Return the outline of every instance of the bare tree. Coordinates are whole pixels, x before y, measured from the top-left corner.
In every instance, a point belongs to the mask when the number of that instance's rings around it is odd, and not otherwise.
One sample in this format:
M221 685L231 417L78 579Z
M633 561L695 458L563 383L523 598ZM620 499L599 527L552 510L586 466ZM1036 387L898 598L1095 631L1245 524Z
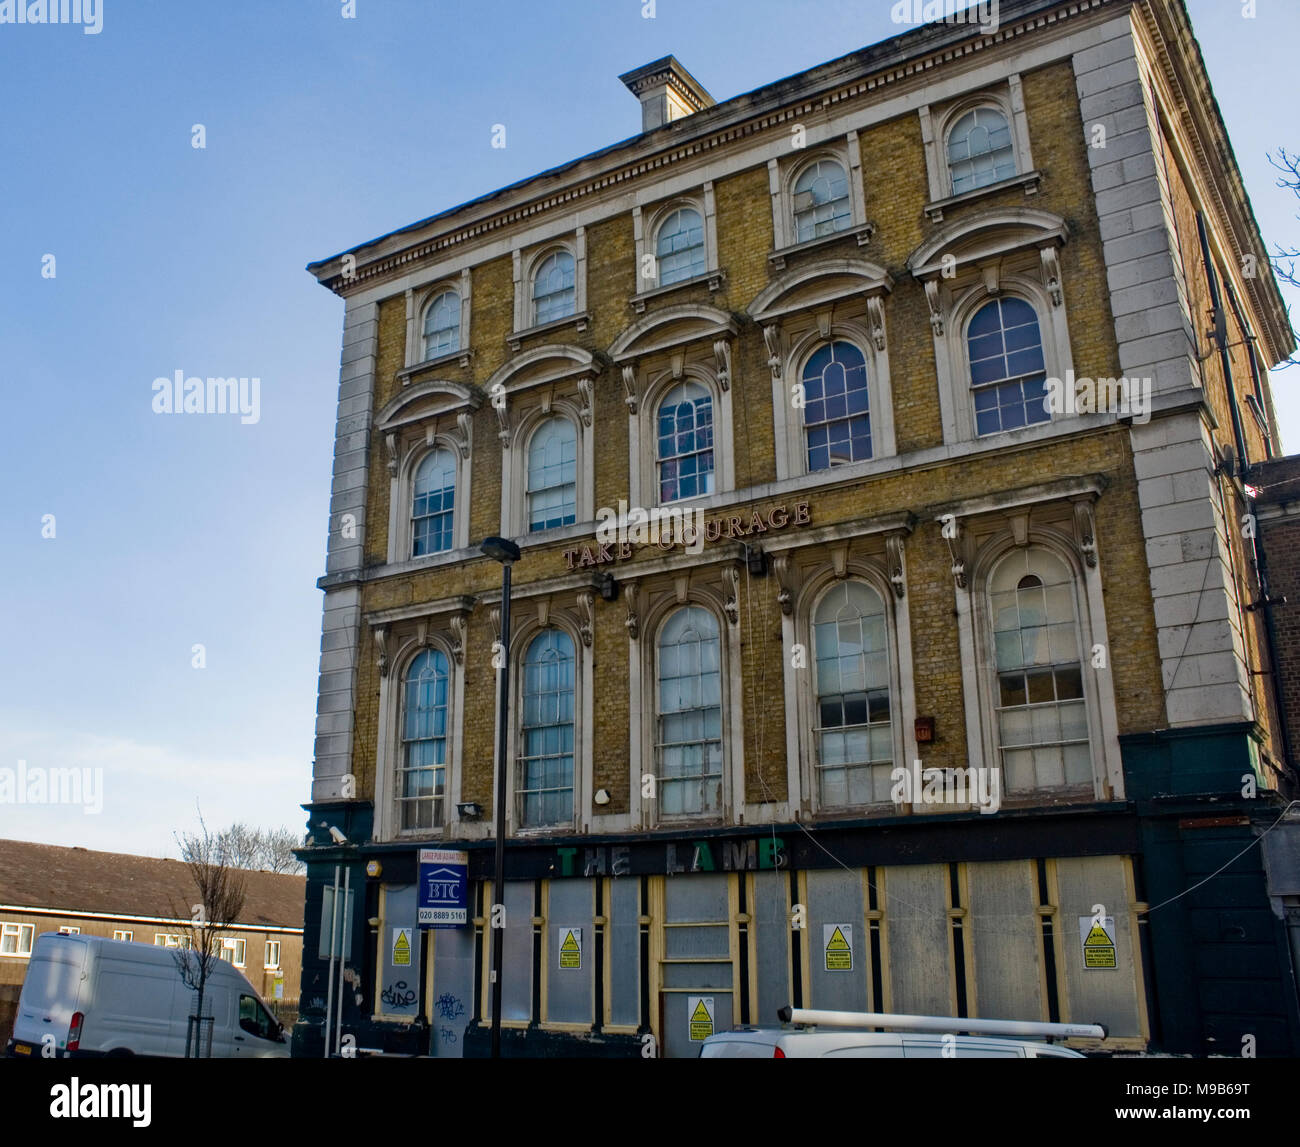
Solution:
M305 865L293 853L293 849L300 845L299 835L287 828L261 830L260 867L273 873L297 873L305 870Z
M302 870L304 866L292 853L299 843L298 835L286 828L272 829L255 828L238 821L215 836L220 856L229 867L250 870L262 870L274 873L294 873Z
M1300 257L1300 248L1286 247L1275 243L1275 254L1269 257L1275 276L1279 283L1295 288L1300 289L1300 275L1296 262ZM1280 174L1276 182L1278 186L1300 197L1300 155L1288 153L1285 148L1279 148L1277 156L1268 156L1269 162ZM1300 365L1300 360L1293 356L1278 370ZM1300 342L1300 332L1296 336Z
M183 983L197 993L195 1016L191 1017L187 1054L200 1055L204 1017L203 1012L207 983L221 955L223 936L239 918L244 906L246 894L245 879L241 871L231 865L225 835L211 833L199 814L200 832L183 834L175 838L193 879L197 899L188 914L173 907L176 916L181 919L188 915L189 923L182 927L181 946L174 954L177 968Z

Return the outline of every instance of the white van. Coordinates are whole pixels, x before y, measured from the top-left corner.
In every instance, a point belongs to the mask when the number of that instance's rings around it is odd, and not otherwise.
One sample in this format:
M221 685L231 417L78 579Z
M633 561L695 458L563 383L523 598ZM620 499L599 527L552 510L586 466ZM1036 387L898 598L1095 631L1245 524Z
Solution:
M961 1018L801 1009L788 1006L778 1009L781 1028L745 1027L709 1035L702 1043L699 1058L1086 1058L1079 1051L1042 1041L1067 1038L1103 1040L1109 1035L1105 1025L976 1018ZM901 1029L882 1033L878 1028Z
M41 1058L47 1045L57 1049L58 1057L121 1055L184 1057L188 1024L197 994L182 982L176 963L177 950L78 934L43 933L37 938L29 962L7 1051L10 1057ZM211 1056L226 1058L288 1058L288 1038L247 979L228 962L216 960L205 989L204 1015L214 1017Z

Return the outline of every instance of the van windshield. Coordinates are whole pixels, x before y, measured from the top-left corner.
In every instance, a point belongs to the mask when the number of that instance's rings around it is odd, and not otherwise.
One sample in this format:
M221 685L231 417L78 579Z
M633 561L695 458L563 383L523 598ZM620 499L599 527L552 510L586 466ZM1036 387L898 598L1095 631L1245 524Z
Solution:
M30 960L22 991L23 1006L39 1009L49 1009L60 1005L65 1006L74 1005L77 999L85 950L82 944L41 945Z

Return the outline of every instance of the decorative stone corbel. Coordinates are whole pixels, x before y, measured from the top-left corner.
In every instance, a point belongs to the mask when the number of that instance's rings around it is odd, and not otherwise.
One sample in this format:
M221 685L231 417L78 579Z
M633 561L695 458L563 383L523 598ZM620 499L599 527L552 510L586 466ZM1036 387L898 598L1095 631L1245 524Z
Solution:
M904 536L900 533L888 534L885 539L888 575L896 597L902 599L905 594Z
M635 364L624 364L621 371L622 380L626 393L625 402L631 415L636 415L639 399L639 388L637 378L637 372Z
M846 543L834 546L830 550L830 555L834 576L838 579L842 579L847 576L847 567L848 547Z
M832 321L832 314L830 308L825 308L815 313L815 320L820 337L824 340L829 339L831 331Z
M729 390L731 379L731 351L729 339L718 339L713 342L713 349L717 366L717 375L720 387L724 391Z
M679 349L670 353L670 366L672 377L675 381L681 381L684 376L685 352Z
M374 628L374 639L378 651L377 666L381 677L386 677L388 673L389 663L386 641L387 633L386 627L381 627Z
M941 535L947 543L952 561L951 570L955 585L959 589L968 589L971 558L969 533L964 527L962 520L953 514L944 514L937 519L941 529Z
M416 635L417 645L421 648L426 648L429 644L429 635L430 629L428 619L421 618L417 621L416 630Z
M690 577L689 572L677 574L674 578L674 584L675 598L677 605L686 604L689 594L689 587Z
M1074 518L1076 538L1081 553L1088 567L1095 568L1098 563L1098 558L1095 537L1095 520L1091 496L1074 500Z
M577 594L576 600L581 621L579 629L579 633L584 646L589 647L593 644L594 630L594 609L595 593L590 590L583 590Z
M782 375L782 361L780 329L778 324L773 323L762 327L762 332L766 349L768 354L768 364L774 382L780 382Z
M929 317L933 332L936 337L943 335L944 330L939 281L935 278L931 278L924 281L925 296L930 313Z
M721 570L724 586L728 595L724 605L724 610L731 624L738 624L739 618L739 568L734 565L724 565Z
M463 664L468 614L465 610L449 615L448 624L453 636L452 645L453 656L458 664Z
M795 567L790 555L784 552L772 555L772 567L779 587L777 600L783 614L792 615L795 585Z
M867 306L872 337L877 350L883 352L886 348L886 341L884 311L882 298L878 295L872 295L867 297Z
M397 445L396 433L387 433L384 437L385 445L387 453L387 466L391 478L396 478L398 466Z
M547 597L541 597L536 600L537 621L540 628L544 629L548 628L550 620L550 599Z
M506 395L503 390L492 396L492 406L496 414L499 426L498 437L503 450L509 448L511 435L509 413Z
M1063 301L1062 294L1060 269L1057 249L1053 246L1043 246L1040 250L1044 281L1054 306L1061 306Z
M581 408L579 413L584 426L591 427L593 417L593 379L589 376L584 376L576 379L576 385L582 400Z
M468 459L470 455L470 435L472 424L472 414L463 411L456 416L457 429L453 431L446 431L446 437L453 442L463 458Z
M639 614L637 608L638 583L634 581L623 581L622 586L622 592L626 602L627 613L625 624L630 640L639 640Z
M994 297L1000 293L1000 260L993 260L980 267L983 284L988 294Z

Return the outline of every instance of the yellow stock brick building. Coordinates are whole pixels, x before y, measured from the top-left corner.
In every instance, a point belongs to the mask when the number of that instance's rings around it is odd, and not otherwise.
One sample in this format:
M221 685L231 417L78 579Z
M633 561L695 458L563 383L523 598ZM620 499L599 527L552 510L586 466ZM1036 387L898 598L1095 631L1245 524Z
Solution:
M1236 881L1182 894L1275 820L1295 775L1274 698L1242 468L1277 451L1266 369L1292 351L1291 331L1272 278L1246 272L1265 253L1180 0L1003 0L998 27L933 23L720 104L671 56L620 77L643 105L641 135L310 266L346 302L308 846L307 936L296 1054L369 1047L454 1057L485 1050L493 920L505 928L502 1002L508 1055L694 1055L705 1033L774 1020L781 1005L965 1017L1104 1022L1107 1049L1234 1050L1248 1034L1266 1055L1300 1048L1294 972L1260 853L1243 858ZM498 693L508 663L506 884L491 890ZM459 926L434 926L430 886L464 864L468 905ZM489 535L516 541L509 642L501 646L501 567L478 550Z

